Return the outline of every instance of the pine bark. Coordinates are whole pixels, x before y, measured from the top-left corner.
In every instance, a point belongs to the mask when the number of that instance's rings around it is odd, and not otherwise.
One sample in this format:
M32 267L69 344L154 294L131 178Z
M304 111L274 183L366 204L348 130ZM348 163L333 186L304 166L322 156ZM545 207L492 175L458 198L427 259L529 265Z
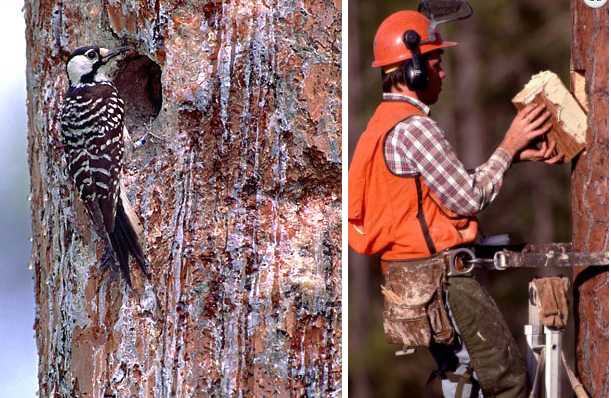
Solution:
M578 98L585 98L587 102L588 126L587 149L574 164L572 176L573 242L575 251L593 252L609 250L608 215L609 170L608 79L608 49L609 5L596 9L590 8L582 1L572 0L571 5L571 39L572 43L571 70L585 77L585 96L580 91L579 85L573 79L572 90ZM576 361L578 375L591 398L609 397L609 353L608 349L609 333L609 277L608 268L596 267L583 268L578 266L574 272L576 331Z
M28 148L31 179L31 203L37 316L35 326L39 357L39 397L337 397L341 395L341 19L341 4L338 0L250 1L191 1L27 0L25 7L28 68ZM135 140L149 134L143 147L127 151L124 180L128 196L143 223L151 276L148 281L132 262L133 288L99 268L103 248L66 174L57 116L67 81L64 70L68 54L77 47L94 44L109 48L127 44L139 54L120 71L118 87L128 106L127 123Z

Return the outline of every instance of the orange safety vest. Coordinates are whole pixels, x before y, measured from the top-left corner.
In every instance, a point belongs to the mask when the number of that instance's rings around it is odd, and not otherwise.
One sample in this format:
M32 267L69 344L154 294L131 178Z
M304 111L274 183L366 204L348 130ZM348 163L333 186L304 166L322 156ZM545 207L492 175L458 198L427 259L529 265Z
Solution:
M363 254L380 254L383 260L397 260L425 258L451 247L473 242L477 239L478 223L476 217L460 216L446 208L423 181L421 175L406 177L393 174L387 166L384 154L384 142L389 132L400 122L414 115L424 115L421 111L410 103L402 101L383 101L377 109L359 140L349 169L348 214L349 245L356 251Z

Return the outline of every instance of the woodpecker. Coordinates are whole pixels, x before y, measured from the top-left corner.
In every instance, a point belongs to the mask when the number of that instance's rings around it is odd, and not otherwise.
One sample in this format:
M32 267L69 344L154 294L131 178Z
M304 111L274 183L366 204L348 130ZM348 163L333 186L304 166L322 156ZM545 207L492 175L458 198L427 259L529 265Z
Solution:
M60 113L62 137L66 155L68 172L98 234L104 242L106 250L102 264L104 268L111 264L115 265L115 255L125 279L130 287L129 256L133 256L144 273L148 276L146 258L137 234L139 223L121 187L121 177L123 161L125 128L124 121L124 103L111 80L116 70L116 57L127 51L128 47L122 47L112 50L91 46L78 48L70 54L66 66L69 84Z

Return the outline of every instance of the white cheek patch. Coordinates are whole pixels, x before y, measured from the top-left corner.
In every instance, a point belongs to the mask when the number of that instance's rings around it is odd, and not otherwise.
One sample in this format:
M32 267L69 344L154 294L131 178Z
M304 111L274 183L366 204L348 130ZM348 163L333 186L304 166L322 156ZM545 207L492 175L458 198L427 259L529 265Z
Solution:
M71 60L68 64L67 69L68 76L71 82L78 82L81 76L85 75L91 72L93 67L93 63L84 55L78 55Z

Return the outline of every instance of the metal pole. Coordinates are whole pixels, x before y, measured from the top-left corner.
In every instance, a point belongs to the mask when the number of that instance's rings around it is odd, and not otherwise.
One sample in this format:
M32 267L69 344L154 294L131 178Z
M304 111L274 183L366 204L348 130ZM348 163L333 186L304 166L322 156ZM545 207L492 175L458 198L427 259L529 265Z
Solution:
M562 332L544 327L546 339L545 348L546 352L545 359L545 398L561 398L561 382L560 384L561 366Z
M537 370L540 358L541 350L544 345L545 338L540 320L539 312L536 303L536 290L529 284L529 324L525 325L525 333L527 346L526 349L526 361L528 376L532 386L537 386L536 380ZM533 395L535 397L539 397L540 388L538 386Z

